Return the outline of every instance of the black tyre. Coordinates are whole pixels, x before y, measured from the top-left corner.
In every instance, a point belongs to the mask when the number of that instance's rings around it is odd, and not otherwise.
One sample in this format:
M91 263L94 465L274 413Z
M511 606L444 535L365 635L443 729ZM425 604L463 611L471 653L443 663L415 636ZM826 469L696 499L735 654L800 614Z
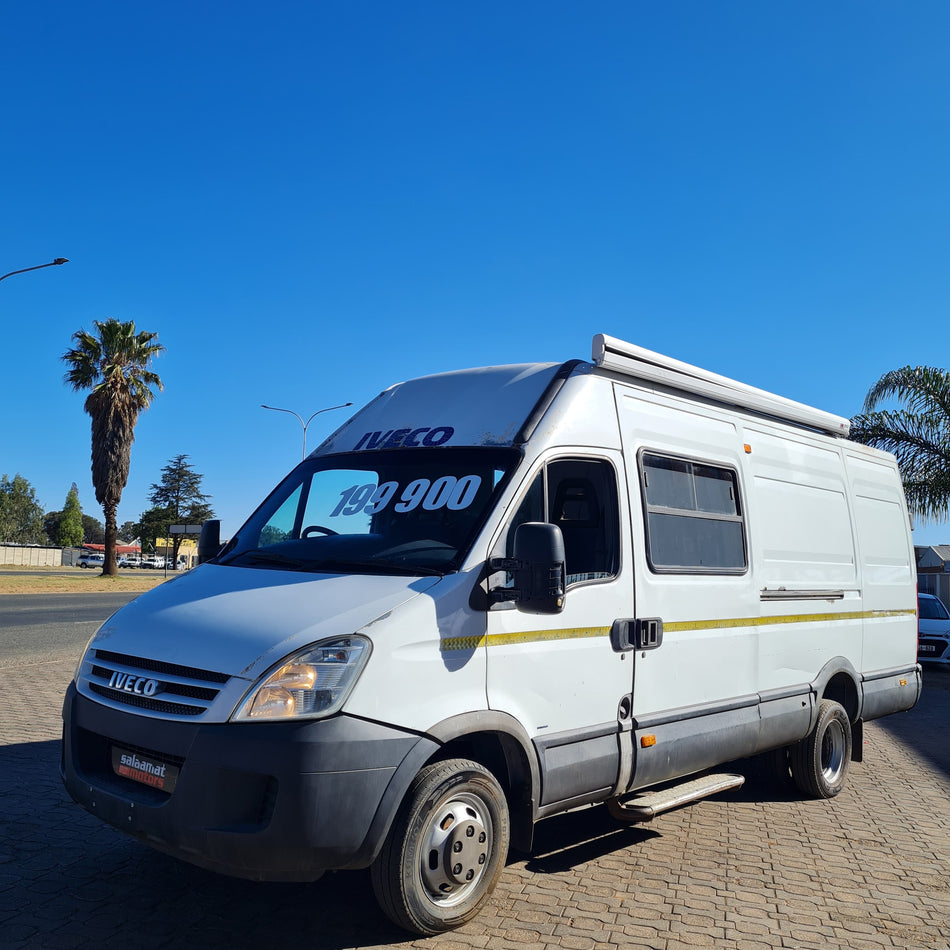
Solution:
M494 776L475 761L453 759L426 766L414 779L381 852L371 868L372 885L381 909L397 926L422 935L432 935L454 929L474 917L489 898L504 867L510 839L509 813L504 793Z
M802 792L813 797L828 799L836 796L844 786L851 757L852 741L850 721L843 707L834 701L824 699L819 702L817 722L812 732L799 743L791 748L790 759L791 773L795 783Z

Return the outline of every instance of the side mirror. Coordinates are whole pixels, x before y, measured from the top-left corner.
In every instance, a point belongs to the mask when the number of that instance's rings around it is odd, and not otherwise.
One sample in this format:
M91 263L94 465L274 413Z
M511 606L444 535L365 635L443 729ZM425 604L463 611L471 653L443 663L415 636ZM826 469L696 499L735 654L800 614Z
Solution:
M205 521L202 525L198 543L198 555L197 560L199 564L212 559L219 553L221 548L220 533L220 520L216 519Z
M563 611L566 582L565 559L563 537L558 526L545 523L528 522L515 528L512 558L492 560L490 567L499 570L507 570L513 575L515 587L510 589L500 589L493 592L493 601L513 601L519 610L530 613L549 614Z

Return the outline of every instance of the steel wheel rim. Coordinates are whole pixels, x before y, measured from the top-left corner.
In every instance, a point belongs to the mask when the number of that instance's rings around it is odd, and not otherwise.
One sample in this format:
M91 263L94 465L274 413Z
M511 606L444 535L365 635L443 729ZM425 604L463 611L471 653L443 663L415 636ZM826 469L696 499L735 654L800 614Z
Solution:
M821 748L821 763L822 773L826 782L832 785L836 783L840 777L844 767L846 743L844 729L840 722L833 720L829 724L822 739Z
M468 793L456 793L438 805L425 827L420 852L420 872L422 884L429 899L443 907L456 905L462 902L478 887L488 867L493 847L492 821L485 802L479 796Z

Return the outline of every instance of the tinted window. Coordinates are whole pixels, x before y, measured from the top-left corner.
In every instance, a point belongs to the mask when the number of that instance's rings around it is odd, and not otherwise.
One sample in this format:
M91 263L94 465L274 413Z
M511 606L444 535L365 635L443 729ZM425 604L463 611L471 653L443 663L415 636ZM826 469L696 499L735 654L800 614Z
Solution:
M683 459L644 454L640 458L646 521L647 556L652 569L661 572L737 573L745 570L747 563L742 513L740 508L737 475L733 470Z
M928 620L941 620L950 619L950 614L939 599L928 597L920 597L918 600L920 618Z

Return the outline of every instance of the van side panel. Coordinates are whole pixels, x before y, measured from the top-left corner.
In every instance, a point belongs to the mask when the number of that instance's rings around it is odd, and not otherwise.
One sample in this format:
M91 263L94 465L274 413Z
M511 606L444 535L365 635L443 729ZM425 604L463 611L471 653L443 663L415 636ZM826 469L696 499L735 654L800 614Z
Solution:
M744 441L750 448L747 469L753 480L750 503L754 507L752 531L756 556L755 570L761 587L775 588L782 586L855 589L857 584L855 549L842 460L836 447L820 447L798 438L761 427L745 426L743 431Z
M862 718L867 720L912 707L919 696L920 680L916 665L916 571L907 513L898 471L892 460L859 452L855 447L845 455L853 492L855 520L862 568L865 617L864 661L862 669L865 675Z
M760 601L761 625L758 656L758 684L763 691L812 682L825 663L836 656L847 656L855 668L861 669L863 645L862 598L844 465L838 445L806 433L782 432L773 426L747 425L743 429L749 485L749 531L752 545L754 582Z
M822 690L837 674L836 688L859 698L850 704L851 716L869 718L912 707L920 689L915 666L913 556L897 467L885 456L827 435L668 392L614 382L628 477L635 562L635 617L661 619L663 635L659 648L636 652L633 709L636 764L630 788L641 788L734 758L797 742L811 729ZM746 556L745 568L717 570L701 561L674 568L654 565L648 519L665 513L643 497L646 474L643 458L671 458L671 463L737 473ZM703 518L697 489L695 512L682 511L683 501L668 502L687 535ZM689 551L688 539L672 549Z

